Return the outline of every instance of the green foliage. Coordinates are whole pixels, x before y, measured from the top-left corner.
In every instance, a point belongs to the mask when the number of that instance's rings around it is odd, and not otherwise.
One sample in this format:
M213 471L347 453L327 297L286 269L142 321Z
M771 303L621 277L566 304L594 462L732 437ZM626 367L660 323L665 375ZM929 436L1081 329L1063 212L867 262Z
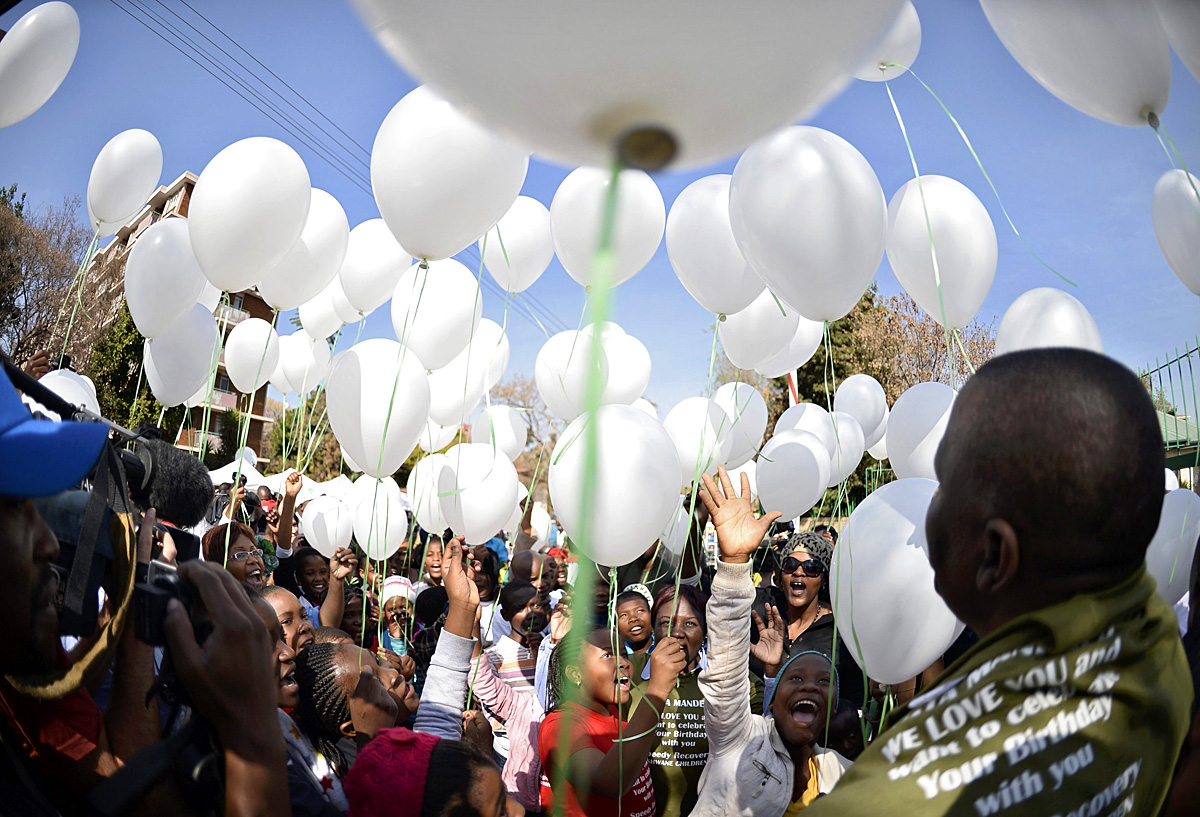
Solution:
M120 314L112 326L102 334L93 351L88 372L96 386L101 413L107 418L132 428L140 423L148 423L160 427L168 441L174 441L187 410L184 406L178 406L163 412L163 407L153 396L145 379L141 374L143 339L138 332L126 306L122 304Z
M22 192L18 198L17 193L17 184L13 183L7 188L0 187L0 207L4 207L12 211L15 216L19 219L24 219L24 213L26 194Z
M323 390L315 397L310 397L298 407L286 409L281 417L272 424L268 437L268 450L270 454L269 473L278 473L289 467L298 467L307 461L307 467L299 469L312 479L323 481L334 478L340 473L351 473L342 460L340 446L328 424L328 419L325 409L325 395Z

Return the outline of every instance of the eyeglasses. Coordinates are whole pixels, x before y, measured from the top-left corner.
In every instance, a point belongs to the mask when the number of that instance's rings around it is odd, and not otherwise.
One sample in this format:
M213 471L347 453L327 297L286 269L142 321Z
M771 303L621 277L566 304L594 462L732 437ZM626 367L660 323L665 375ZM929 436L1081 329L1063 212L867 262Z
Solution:
M230 554L230 559L237 561L244 561L252 557L260 559L264 556L264 552L262 549L256 548L251 550L234 552Z
M814 558L802 562L794 556L788 556L782 560L781 567L783 574L788 575L793 573L798 569L802 568L806 576L813 578L823 575L824 569L820 561Z

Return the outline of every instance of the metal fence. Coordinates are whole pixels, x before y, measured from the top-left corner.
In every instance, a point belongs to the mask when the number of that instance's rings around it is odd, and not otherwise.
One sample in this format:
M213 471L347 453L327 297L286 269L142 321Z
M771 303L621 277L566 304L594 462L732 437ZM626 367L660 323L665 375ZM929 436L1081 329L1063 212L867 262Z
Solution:
M1147 364L1139 374L1151 395L1156 409L1165 447L1167 467L1174 471L1191 471L1184 479L1195 488L1195 468L1200 447L1200 390L1197 386L1196 372L1200 367L1200 335Z

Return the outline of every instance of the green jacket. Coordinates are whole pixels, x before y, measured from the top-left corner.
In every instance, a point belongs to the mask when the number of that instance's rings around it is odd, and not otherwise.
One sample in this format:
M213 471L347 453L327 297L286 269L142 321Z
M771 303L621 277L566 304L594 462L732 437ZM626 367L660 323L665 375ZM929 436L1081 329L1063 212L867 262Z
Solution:
M814 803L805 816L900 814L910 817L957 815L973 817L1154 817L1164 800L1189 719L1192 696L1190 675L1171 609L1155 592L1155 584L1143 568L1120 585L1019 617L989 635L953 665L925 693L894 713L885 732L865 751L830 795Z

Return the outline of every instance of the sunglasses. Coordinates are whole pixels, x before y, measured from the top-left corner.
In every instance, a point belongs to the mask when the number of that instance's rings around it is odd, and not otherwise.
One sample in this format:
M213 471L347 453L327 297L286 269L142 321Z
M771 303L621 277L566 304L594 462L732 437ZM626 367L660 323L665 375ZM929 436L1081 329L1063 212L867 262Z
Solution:
M821 576L824 572L824 568L819 560L812 558L802 562L794 556L789 556L784 558L781 564L781 570L784 575L789 575L802 568L806 576L814 578Z
M264 553L262 549L255 548L251 550L234 552L230 554L229 558L236 561L244 561L252 557L261 559L263 557Z

